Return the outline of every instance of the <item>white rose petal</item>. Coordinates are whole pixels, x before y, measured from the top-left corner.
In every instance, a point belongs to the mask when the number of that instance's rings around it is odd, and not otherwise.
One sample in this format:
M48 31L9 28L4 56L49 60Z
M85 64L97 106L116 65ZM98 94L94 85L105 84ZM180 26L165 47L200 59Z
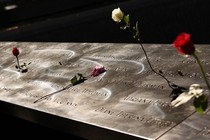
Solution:
M116 22L121 22L121 20L122 20L124 15L120 8L117 8L113 10L112 13L112 19Z
M176 99L171 102L171 105L175 107L181 106L180 105L185 103L189 101L189 100L194 96L189 94L185 92L181 94L176 98Z
M196 97L197 98L202 95L203 95L203 90L199 84L193 84L189 87L189 91L187 92L185 92L179 95L175 100L171 102L171 105L175 107L180 106L180 105L185 103L189 101L192 97Z
M188 95L189 94L195 96L197 98L202 95L203 95L203 90L199 84L192 84L189 89Z

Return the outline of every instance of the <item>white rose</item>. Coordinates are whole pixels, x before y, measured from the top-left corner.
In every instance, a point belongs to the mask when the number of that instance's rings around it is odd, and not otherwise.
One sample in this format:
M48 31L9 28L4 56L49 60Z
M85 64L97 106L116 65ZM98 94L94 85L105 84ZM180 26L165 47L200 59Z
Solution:
M202 94L203 96L203 90L199 84L192 84L189 89L188 95L189 94L193 95L197 98L201 96Z
M120 8L117 8L113 10L112 13L112 19L116 22L121 22L121 20L122 20L124 15Z
M193 96L194 95L191 95L185 92L184 92L181 94L173 101L171 103L172 106L177 107L188 102Z
M185 103L189 101L191 98L195 97L197 98L201 96L202 94L203 96L203 90L200 86L199 84L192 84L190 87L188 92L184 92L181 94L173 101L171 103L172 106L176 107L180 106L180 105Z

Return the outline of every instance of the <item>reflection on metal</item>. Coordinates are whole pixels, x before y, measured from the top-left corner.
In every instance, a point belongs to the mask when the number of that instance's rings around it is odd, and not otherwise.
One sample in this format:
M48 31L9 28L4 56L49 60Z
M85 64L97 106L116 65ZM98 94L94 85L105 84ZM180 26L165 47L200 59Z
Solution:
M13 27L6 28L5 31L15 30L19 28L19 26L11 26Z
M72 133L88 139L124 139L156 139L161 140L194 139L205 140L210 139L210 130L209 109L202 115L195 112L192 102L188 103L176 108L171 107L169 95L171 91L164 79L151 71L143 53L138 44L87 43L55 43L23 42L0 42L1 50L0 57L1 61L0 66L0 101L15 105L10 109L13 115L25 118L25 119L44 124L55 128L59 128L63 131ZM165 76L176 84L187 88L194 83L199 83L205 89L205 84L200 76L200 72L193 58L180 56L171 44L144 44L154 68L161 71ZM90 75L91 69L96 66L105 66L107 71L97 77L92 77L80 84L66 88L64 87L70 84L70 80L75 74L80 73L85 76ZM26 73L18 73L15 68L15 59L11 52L14 46L18 47L21 52L19 56L20 63L26 63L31 62ZM196 47L202 51L201 60L207 72L210 71L209 45L197 45ZM44 96L56 92L39 102L33 103ZM182 75L179 74L181 69ZM57 119L53 119L56 115Z
M6 10L12 10L17 8L18 6L14 4L10 5L8 5L3 8Z

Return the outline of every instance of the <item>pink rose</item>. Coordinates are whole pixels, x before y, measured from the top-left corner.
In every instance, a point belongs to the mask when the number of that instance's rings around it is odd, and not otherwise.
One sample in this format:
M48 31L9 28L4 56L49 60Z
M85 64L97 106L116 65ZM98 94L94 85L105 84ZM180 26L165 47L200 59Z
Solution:
M106 71L104 66L97 66L93 68L91 74L91 76L95 77Z

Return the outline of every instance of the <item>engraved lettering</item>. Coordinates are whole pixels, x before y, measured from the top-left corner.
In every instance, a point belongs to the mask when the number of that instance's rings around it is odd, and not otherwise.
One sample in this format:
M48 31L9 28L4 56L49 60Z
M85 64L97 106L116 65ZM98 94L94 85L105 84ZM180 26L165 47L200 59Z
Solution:
M210 137L210 128L206 127L204 127L196 134L198 135Z
M117 117L130 120L137 121L147 124L154 125L158 127L166 127L176 124L173 122L157 118L153 116L143 115L138 115L131 113L129 113L124 111L120 111L104 108L106 107L101 107L97 109L96 108L95 112L98 112L106 114Z
M94 91L90 89L84 89L82 92L82 93L87 94L93 95L106 97L107 95L107 93L103 92Z
M73 103L68 101L66 104L67 105L76 107L78 104L77 103Z
M108 83L113 84L121 84L119 85L123 84L126 85L130 85L134 87L138 87L149 88L162 89L166 89L167 86L166 85L162 85L148 84L142 84L142 81L132 81L120 79L102 79L104 78L100 79L100 82Z
M142 98L131 96L127 96L122 100L126 101L138 103L142 103L147 104L157 105L163 107L167 107L165 108L170 107L171 107L171 103L169 102L164 102L157 99L157 100L148 99L144 98Z
M106 113L104 114L114 115L112 114L117 113L113 111L105 108L103 107L100 108L95 110L97 112Z

